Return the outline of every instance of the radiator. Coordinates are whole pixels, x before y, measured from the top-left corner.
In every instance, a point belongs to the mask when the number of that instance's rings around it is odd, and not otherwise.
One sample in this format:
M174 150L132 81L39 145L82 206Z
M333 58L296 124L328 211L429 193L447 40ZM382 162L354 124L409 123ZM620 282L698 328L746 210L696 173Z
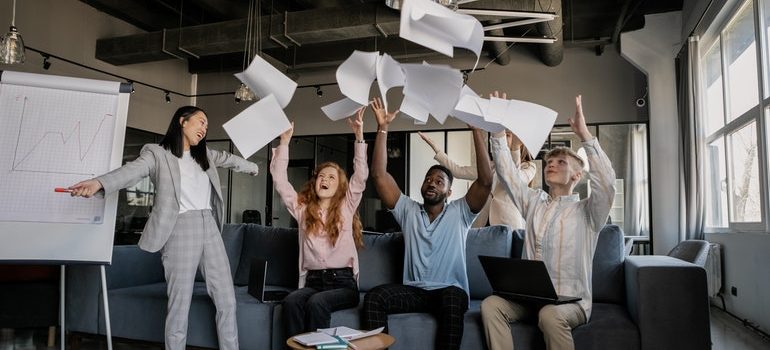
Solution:
M717 243L710 243L708 256L704 267L707 275L708 291L709 297L714 297L721 292L723 283L722 282L722 262L721 245Z

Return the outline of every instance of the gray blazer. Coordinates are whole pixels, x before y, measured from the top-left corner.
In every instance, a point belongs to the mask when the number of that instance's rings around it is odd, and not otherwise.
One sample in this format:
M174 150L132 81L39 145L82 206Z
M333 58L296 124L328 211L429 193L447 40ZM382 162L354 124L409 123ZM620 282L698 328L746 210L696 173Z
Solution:
M149 176L154 184L156 193L152 212L145 226L138 244L141 249L150 252L156 252L164 246L174 228L179 212L179 204L181 192L180 172L178 158L158 144L147 144L142 149L138 158L117 169L96 178L103 186L105 193L110 193L135 184L143 178ZM223 202L218 174L216 167L230 168L236 171L256 175L258 169L257 165L242 158L226 152L208 149L209 168L206 172L216 195L212 197L212 207L215 218L221 232L223 221Z

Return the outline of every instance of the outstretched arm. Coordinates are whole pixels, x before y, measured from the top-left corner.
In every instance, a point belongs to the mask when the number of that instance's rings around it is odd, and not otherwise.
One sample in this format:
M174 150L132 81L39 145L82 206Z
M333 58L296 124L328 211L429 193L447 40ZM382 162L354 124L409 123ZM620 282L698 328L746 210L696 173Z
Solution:
M451 171L454 177L465 180L473 180L477 179L476 166L461 166L449 158L446 153L438 149L433 140L429 137L421 132L418 132L418 135L432 148L435 153L434 160Z
M597 139L591 134L586 124L582 108L582 96L578 95L575 100L576 104L576 111L574 116L568 120L573 132L581 139L590 167L589 177L591 190L590 196L587 200L589 213L593 227L593 231L599 232L605 223L610 211L616 190L614 186L615 178L615 173L613 168L609 159L600 146Z
M476 156L476 170L478 175L477 179L473 182L465 196L465 199L470 209L473 213L477 213L481 211L486 202L492 187L492 173L489 159L484 142L485 134L481 129L476 128L472 128L474 145Z
M377 191L383 204L389 209L393 209L398 201L401 193L395 180L387 171L387 134L389 125L398 113L398 111L388 113L385 109L380 99L375 97L371 104L377 121L378 127L375 142L375 146L371 168L371 173Z

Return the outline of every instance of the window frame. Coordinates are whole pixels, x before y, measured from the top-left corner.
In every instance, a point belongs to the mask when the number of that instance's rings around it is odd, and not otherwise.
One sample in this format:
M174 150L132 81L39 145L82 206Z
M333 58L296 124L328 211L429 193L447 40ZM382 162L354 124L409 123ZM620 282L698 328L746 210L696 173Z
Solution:
M723 155L727 181L727 226L710 226L709 222L704 222L704 233L770 232L770 221L767 217L770 206L770 197L766 191L770 186L770 176L768 176L768 151L767 137L768 133L767 120L770 116L770 97L765 98L770 81L767 73L770 69L768 55L768 46L763 10L764 0L737 1L731 6L724 9L701 39L698 54L698 76L703 78L705 69L705 56L719 43L722 79L723 117L724 125L708 135L703 135L701 150L705 150L713 142L720 138L724 139ZM757 104L742 114L730 120L729 80L730 76L727 60L728 45L725 41L725 33L735 25L739 14L749 5L753 6L754 37L757 59L756 73L758 74L757 85ZM760 222L739 222L733 221L732 193L733 189L731 135L752 123L756 123L758 182L760 194ZM699 108L697 120L701 123L706 122L706 100L704 94L706 90L705 79L698 79L698 89L701 96L697 99ZM704 175L706 189L711 187L710 179ZM705 134L705 128L701 126L699 130ZM714 204L706 202L706 206ZM706 157L705 153L700 157Z

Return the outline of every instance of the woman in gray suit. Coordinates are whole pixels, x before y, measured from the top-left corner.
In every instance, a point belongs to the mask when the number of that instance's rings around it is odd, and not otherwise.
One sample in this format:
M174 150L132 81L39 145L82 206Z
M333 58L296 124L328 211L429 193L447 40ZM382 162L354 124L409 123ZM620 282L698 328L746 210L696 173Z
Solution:
M133 185L146 176L150 177L155 186L156 192L153 209L139 241L139 247L149 252L161 251L167 286L168 301L165 328L166 349L185 349L188 317L196 271L199 265L205 277L207 289L216 307L216 321L220 348L236 350L238 346L235 301L231 272L221 236L223 217L223 204L217 167L230 168L236 171L256 175L258 171L257 165L226 152L206 148L206 136L208 123L205 111L193 106L186 106L178 109L172 118L166 134L158 145L146 144L137 159L104 175L78 183L70 187L72 196L90 197L102 190L108 193Z

